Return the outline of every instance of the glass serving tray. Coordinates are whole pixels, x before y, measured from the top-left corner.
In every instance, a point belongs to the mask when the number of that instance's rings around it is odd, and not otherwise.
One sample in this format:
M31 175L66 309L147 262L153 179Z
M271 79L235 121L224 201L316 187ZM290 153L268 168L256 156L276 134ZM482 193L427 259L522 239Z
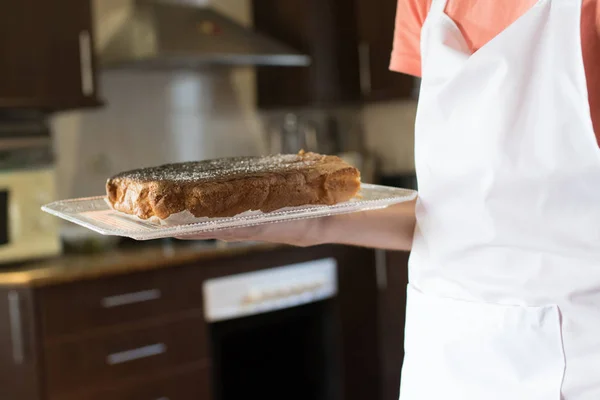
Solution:
M165 224L159 221L143 220L114 210L107 204L105 196L65 200L54 202L43 206L41 210L104 235L109 235L127 237L138 240L146 240L173 237L179 237L227 229L246 227L270 223L329 216L385 208L391 205L414 200L417 196L417 192L412 190L367 184L361 184L360 196L349 201L330 206L307 206L293 207L266 213L258 211L247 212L234 217L218 218L195 218L191 223Z

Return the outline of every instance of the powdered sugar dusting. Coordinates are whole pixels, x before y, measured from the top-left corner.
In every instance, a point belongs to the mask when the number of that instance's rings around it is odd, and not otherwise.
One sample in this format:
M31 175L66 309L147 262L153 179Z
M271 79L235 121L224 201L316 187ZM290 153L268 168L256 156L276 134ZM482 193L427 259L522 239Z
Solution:
M177 163L123 172L111 178L122 178L140 181L153 181L192 182L210 181L235 178L237 176L246 176L259 175L265 173L275 173L301 169L314 164L319 157L308 157L304 155L277 155L261 157L247 157L225 158L193 162Z

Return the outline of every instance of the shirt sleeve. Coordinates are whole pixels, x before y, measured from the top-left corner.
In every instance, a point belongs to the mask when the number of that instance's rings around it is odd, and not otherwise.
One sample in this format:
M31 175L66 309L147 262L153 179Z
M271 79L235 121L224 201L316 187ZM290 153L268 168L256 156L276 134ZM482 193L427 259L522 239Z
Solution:
M416 76L421 76L421 64L420 43L421 29L426 17L432 0L398 0L397 5L393 46L390 65L390 69L394 71Z

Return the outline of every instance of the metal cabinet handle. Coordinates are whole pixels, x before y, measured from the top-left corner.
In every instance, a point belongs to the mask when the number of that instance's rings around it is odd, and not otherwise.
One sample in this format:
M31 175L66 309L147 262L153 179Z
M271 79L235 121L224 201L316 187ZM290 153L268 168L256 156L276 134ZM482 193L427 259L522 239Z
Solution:
M147 290L106 297L101 300L102 307L107 308L112 308L127 305L149 301L160 299L162 295L161 291L158 289L151 289Z
M90 31L84 30L79 33L79 49L80 59L81 85L83 96L91 96L94 92L94 86L92 66L92 52Z
M20 299L18 292L11 290L8 294L8 302L10 326L13 358L15 364L22 364L24 360L23 338Z
M370 44L364 41L359 43L358 47L359 61L359 75L360 85L361 91L363 95L367 95L371 94L372 90L371 66L370 57Z
M166 397L162 397L157 399L155 400L170 400L170 399Z
M168 347L163 343L158 343L156 344L150 345L137 348L116 353L111 354L106 357L106 363L109 365L116 365L125 363L166 353Z
M415 78L412 92L412 96L414 99L418 99L420 94L421 86L421 79L419 78Z
M387 259L386 250L375 250L376 277L378 289L382 291L387 288Z

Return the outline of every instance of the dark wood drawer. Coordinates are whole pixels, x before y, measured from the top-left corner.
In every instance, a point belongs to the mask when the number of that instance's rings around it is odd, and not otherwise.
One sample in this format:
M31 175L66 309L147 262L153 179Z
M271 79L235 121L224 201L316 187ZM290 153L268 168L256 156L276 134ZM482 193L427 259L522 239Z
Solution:
M173 367L204 360L207 356L206 324L202 318L189 318L176 322L157 326L124 330L117 333L85 337L79 340L56 341L45 346L45 355L46 387L50 394L58 395L74 390L111 385L130 379L147 376L168 367Z
M202 308L201 284L202 280L202 268L180 267L132 274L90 281L79 282L40 289L39 304L41 312L43 335L47 338L68 334L73 334L102 327L107 327L124 323L129 323L144 319L169 315L182 311Z
M211 400L210 368L204 363L196 363L183 368L173 369L120 385L98 390L92 392L84 391L66 395L52 396L50 400L154 400L164 399L173 400Z

